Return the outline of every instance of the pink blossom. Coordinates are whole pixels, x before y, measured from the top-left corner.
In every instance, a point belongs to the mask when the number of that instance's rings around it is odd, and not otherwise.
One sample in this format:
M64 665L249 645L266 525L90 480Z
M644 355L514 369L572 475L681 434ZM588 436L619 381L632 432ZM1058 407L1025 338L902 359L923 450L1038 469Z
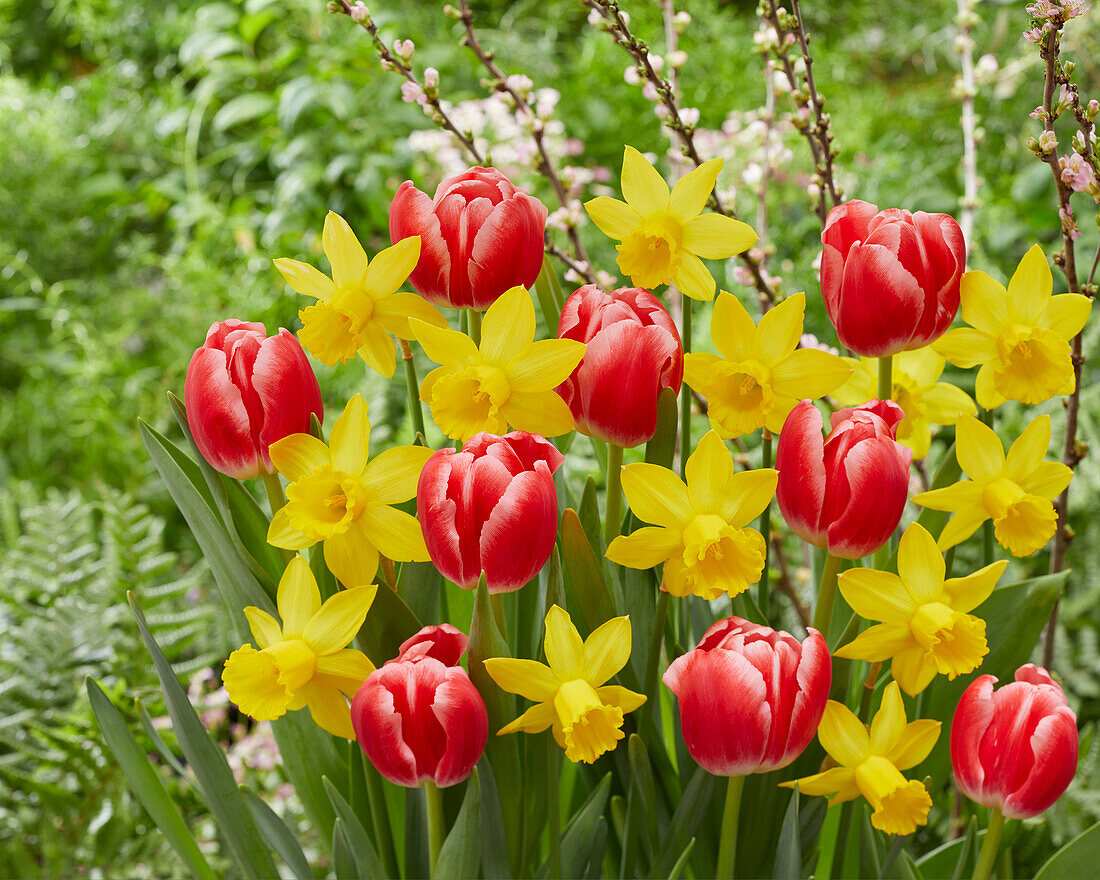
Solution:
M1075 191L1089 194L1095 198L1100 196L1100 191L1095 174L1092 168L1079 153L1073 152L1068 157L1064 156L1059 159L1062 180Z

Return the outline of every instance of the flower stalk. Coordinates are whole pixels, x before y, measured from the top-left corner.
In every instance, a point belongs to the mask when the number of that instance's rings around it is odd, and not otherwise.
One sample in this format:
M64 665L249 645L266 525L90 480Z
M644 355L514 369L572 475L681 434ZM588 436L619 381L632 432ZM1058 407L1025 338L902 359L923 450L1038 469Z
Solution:
M720 880L732 880L734 874L739 819L745 776L731 776L728 781L726 799L722 819L719 850L717 861L716 876Z
M973 880L988 880L995 860L1005 821L1004 815L1000 809L994 807L991 812L989 824L976 863L973 875Z

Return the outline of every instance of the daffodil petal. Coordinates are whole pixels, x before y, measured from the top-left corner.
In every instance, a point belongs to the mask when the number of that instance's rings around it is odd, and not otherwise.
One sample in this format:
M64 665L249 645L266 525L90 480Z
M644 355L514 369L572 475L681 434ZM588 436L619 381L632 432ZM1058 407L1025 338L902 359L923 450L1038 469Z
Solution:
M905 531L899 543L898 552L898 569L900 577L918 606L935 600L943 586L946 569L944 560L932 535L918 523L913 523Z
M734 474L733 458L721 438L715 431L711 430L705 434L687 460L685 472L688 494L693 511L697 513L719 513L728 498L727 485Z
M584 205L586 211L593 222L605 235L612 239L621 241L626 238L630 231L641 223L642 219L638 211L618 199L602 196L588 201Z
M310 296L323 301L327 300L338 290L330 278L311 265L287 258L277 258L272 262L293 290L301 295Z
M674 530L662 527L644 527L627 536L618 536L610 544L605 554L608 559L616 564L643 570L652 568L682 551L683 543L679 532Z
M624 687L612 685L606 685L596 688L597 695L604 704L621 709L624 715L636 710L647 701L647 696L632 691Z
M358 354L373 371L386 378L392 378L395 371L395 344L392 336L376 321L372 321L364 326L358 341Z
M300 556L295 556L288 564L279 582L277 593L277 603L279 614L283 624L283 638L288 640L300 638L311 618L321 608L321 597L315 578L306 560Z
M551 701L559 688L561 683L548 666L533 660L505 658L490 658L483 661L486 672L501 689L509 693L517 694L527 699L537 702Z
M363 652L350 648L344 648L317 657L315 669L317 673L322 675L329 681L346 693L354 694L376 668Z
M526 392L540 392L553 390L567 379L584 356L586 344L573 340L546 339L526 344L519 349L507 366L506 373L513 391Z
M702 301L709 301L713 299L716 285L713 276L699 258L690 252L683 252L681 256L681 264L679 269L672 279L672 283L684 294L690 298Z
M421 345L428 357L437 363L449 366L475 362L480 358L477 347L469 336L451 329L438 327L414 317L409 320L410 331Z
M583 643L567 612L558 605L554 605L547 613L545 619L545 627L544 650L550 667L559 680L566 681L580 678L583 672L584 654Z
M337 688L311 681L302 689L312 718L317 725L335 736L345 739L356 739L350 716L350 708L344 696Z
M339 591L329 598L313 616L305 628L303 636L318 655L331 654L347 646L361 628L378 589L377 585L366 585Z
M961 417L956 425L956 456L961 469L973 480L982 482L994 479L1000 475L1005 465L1005 455L1001 440L991 428L973 417Z
M725 259L748 250L758 241L758 235L751 226L741 221L716 213L706 213L685 222L682 245L688 251L706 259Z
M900 651L913 643L908 625L902 625L891 623L875 624L833 653L836 657L848 659L859 659L871 662L882 662L892 657Z
M248 606L243 610L254 638L261 649L266 648L282 639L282 632L279 623L269 613L255 606Z
M1006 398L997 388L997 362L984 363L978 373L975 382L975 398L979 406L986 410L993 410L1005 402Z
M266 540L270 544L275 547L292 550L300 550L310 546L316 542L316 538L307 536L292 527L290 523L289 512L285 506L277 511L273 517L269 527Z
M938 382L933 386L924 391L920 399L924 405L928 421L940 425L954 425L961 415L974 416L977 411L974 401L961 389L947 382Z
M917 504L934 510L951 511L967 506L981 503L982 490L978 484L970 480L963 480L942 488L920 493L913 497L912 501Z
M404 292L397 292L378 300L375 305L374 316L380 327L404 340L411 340L415 337L408 323L411 317L440 328L449 329L446 320L437 308L417 294Z
M719 157L707 161L682 176L673 186L669 203L669 211L684 224L697 216L704 208L714 188L715 183L725 161Z
M520 285L506 291L489 307L484 316L480 349L483 358L491 363L506 364L513 360L518 353L534 339L536 323L535 312L529 292Z
M840 591L854 612L864 619L881 621L894 624L907 624L916 608L916 604L898 576L893 573L866 568L854 568L839 573L838 582Z
M230 700L245 714L257 720L271 720L282 716L287 710L291 697L287 690L278 680L278 670L271 655L262 651L257 652L249 643L231 653L222 671L222 681Z
M1008 284L1008 301L1012 317L1024 324L1036 324L1040 316L1050 300L1053 287L1053 280L1048 261L1041 247L1034 245L1024 255Z
M583 654L584 679L595 688L602 685L624 667L629 660L631 649L631 626L628 616L621 616L607 621L591 633L584 643Z
M402 239L392 246L381 251L369 262L363 284L375 299L386 297L395 292L406 280L417 264L421 250L421 236L414 235Z
M1006 456L1004 475L1018 483L1045 458L1050 442L1052 430L1050 415L1041 415L1031 421L1011 446Z
M313 473L317 469L331 464L329 448L320 440L309 434L300 433L287 436L269 445L269 455L277 470L291 482Z
M819 398L834 391L844 383L852 373L852 367L838 356L816 349L795 349L772 368L772 388L775 393L788 395L798 400ZM861 398L861 403L868 398Z
M767 365L777 364L794 351L802 334L805 309L805 294L795 293L765 313L760 320L758 327L759 352L760 360Z
M856 715L841 703L831 700L827 702L818 732L818 738L826 752L841 764L851 767L858 765L867 755L870 743L868 732Z
M1007 567L1007 560L999 560L967 576L949 579L944 583L943 590L950 598L950 607L959 612L970 612L983 603L991 594L997 582Z
M1051 330L1064 339L1069 339L1075 336L1082 330L1090 315L1092 303L1087 297L1077 294L1061 294L1052 297L1047 303L1038 321L1039 326Z
M937 670L935 664L928 661L925 649L919 645L912 645L894 655L891 664L891 673L899 686L910 696L914 696L924 690L936 676Z
M504 735L517 732L539 733L545 730L553 724L557 716L552 703L547 702L534 705L517 718L499 730L497 735Z
M757 327L745 307L735 295L722 290L716 299L711 318L711 337L716 348L723 358L733 361L743 361L755 356L757 349Z
M348 287L358 284L363 280L367 270L367 257L359 241L344 218L330 211L327 215L324 223L322 239L322 247L332 269L332 279L337 287Z
M994 360L997 356L995 337L983 331L964 327L952 330L933 343L933 350L958 367L967 369Z
M680 528L694 515L686 486L670 469L648 463L638 463L625 466L622 471L622 487L630 507L636 516L644 522L675 529Z
M367 463L371 425L368 416L369 407L361 394L355 394L349 401L333 426L329 439L332 467L354 478L362 473Z
M367 507L362 516L364 528L380 553L395 561L427 561L429 558L420 527L415 517L389 506L380 504L372 504Z
M516 430L539 434L545 437L553 437L568 433L575 428L575 422L569 408L561 397L551 390L537 392L513 391L501 409L502 417Z
M401 446L390 448L369 461L360 480L364 491L373 503L387 505L402 503L415 496L419 477L428 460L434 453L432 449L420 446Z
M848 767L834 767L825 771L795 780L779 783L780 787L793 788L797 787L800 794L813 796L824 795L834 795L830 800L830 805L851 800L858 797L860 793L855 783L854 769Z
M1051 500L1060 494L1069 484L1073 476L1073 470L1061 462L1050 461L1041 462L1026 475L1017 480L1021 488L1027 493Z
M346 587L355 587L370 584L377 573L379 557L378 550L366 530L364 521L360 519L353 522L346 533L332 535L325 539L323 549L325 562L331 573Z
M941 722L930 719L922 719L909 723L893 745L892 749L884 756L901 771L911 769L926 758L938 740L941 729Z
M1001 333L1008 325L1008 294L1004 287L986 273L978 270L964 272L960 285L960 310L963 320L973 328L995 337Z
M713 374L714 367L722 361L717 355L706 353L700 353L686 352L684 356L684 369L683 380L688 386L705 395Z
M732 526L739 528L744 526L759 516L775 496L779 472L773 468L762 468L734 473L727 482L727 500L719 514Z
M970 537L985 520L990 518L988 511L980 504L966 506L960 509L953 515L944 528L936 542L941 551L945 551Z
M641 153L631 146L625 146L621 181L621 189L627 203L644 216L669 209L670 191L663 177L646 159Z
M879 708L870 724L870 746L873 753L880 755L886 755L894 748L906 728L906 716L899 687L896 682L892 682L885 687Z

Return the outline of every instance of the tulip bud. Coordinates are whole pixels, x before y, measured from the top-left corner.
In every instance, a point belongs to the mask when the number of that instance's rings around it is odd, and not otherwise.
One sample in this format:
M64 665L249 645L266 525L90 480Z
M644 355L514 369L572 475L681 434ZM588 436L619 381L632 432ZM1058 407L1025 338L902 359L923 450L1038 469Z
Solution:
M485 310L505 291L515 286L532 287L543 263L543 240L547 211L540 201L517 188L495 168L476 167L442 182L436 190L434 201L408 181L400 186L392 202L389 219L392 243L417 234L422 242L420 260L408 279L412 287L436 306Z
M270 444L294 433L309 433L311 413L323 420L323 409L318 382L299 342L291 332L281 328L278 334L267 338L264 324L231 319L211 325L204 345L194 352L187 371L184 395L189 429L203 458L218 471L240 480L275 471L267 451Z
M488 733L486 704L458 661L467 644L467 637L449 624L426 627L402 645L399 656L373 672L357 692L351 706L352 725L361 748L382 776L396 784L414 788L430 780L440 787L451 786L467 778L485 749Z
M823 636L813 628L802 643L786 632L779 632L734 616L713 624L695 649L674 660L662 680L678 697L684 741L692 758L709 772L721 776L740 776L782 768L796 759L814 737L828 701L832 672L829 650Z
M831 418L832 431L822 440L823 418L809 400L796 405L784 423L777 446L776 466L779 471L777 494L778 506L791 529L804 539L838 557L853 559L870 554L886 541L898 525L906 500L912 451L895 441L897 426L905 414L894 402L873 400L858 407L836 411Z
M683 352L679 334L669 314L654 296L641 288L621 288L607 294L594 285L585 285L569 296L562 309L557 337L586 343L585 356L558 392L569 406L580 432L623 447L631 447L650 440L656 430L658 394L667 387L678 393L683 375Z
M960 281L966 262L965 244L959 224L949 215L890 209L881 211L874 205L854 199L830 210L822 236L821 287L828 315L845 347L865 357L885 357L902 351L920 348L939 338L948 329L960 307Z
M447 448L434 453L422 470L417 487L417 515L431 560L447 579L466 589L474 589L484 571L489 593L517 591L539 571L549 558L557 533L557 501L553 475L564 459L560 452L542 437L525 432L512 432L503 436L480 432L467 441L460 452Z
M999 808L1008 819L1028 819L1046 810L1062 795L1076 772L1080 744L1075 714L1068 706L1065 694L1044 669L1027 663L1016 671L1015 681L995 691L993 686L998 679L988 674L977 677L962 695L953 718L950 736L951 761L959 790L982 806Z

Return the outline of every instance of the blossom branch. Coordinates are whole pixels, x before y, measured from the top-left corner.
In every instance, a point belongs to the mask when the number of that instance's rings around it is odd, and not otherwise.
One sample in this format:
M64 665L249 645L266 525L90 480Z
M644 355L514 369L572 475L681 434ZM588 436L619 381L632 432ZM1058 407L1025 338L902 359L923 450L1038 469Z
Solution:
M975 212L978 205L977 190L978 183L977 170L976 136L977 120L975 110L976 85L973 56L974 42L971 33L977 19L974 9L976 0L957 0L957 21L960 31L957 42L961 74L956 86L961 105L961 123L964 150L963 161L964 193L961 204L960 225L967 248L971 248Z

